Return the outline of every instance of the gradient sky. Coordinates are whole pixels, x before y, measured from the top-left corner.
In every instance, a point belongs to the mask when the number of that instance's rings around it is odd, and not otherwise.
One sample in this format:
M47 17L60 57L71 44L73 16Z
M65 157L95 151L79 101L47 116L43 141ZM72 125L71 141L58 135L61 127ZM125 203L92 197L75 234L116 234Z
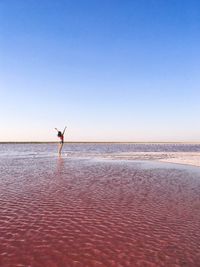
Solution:
M200 141L200 21L200 1L176 0L68 0L63 1L41 0L1 0L0 6L0 141L58 141L53 127L63 128L66 124L68 128L66 139L72 141Z

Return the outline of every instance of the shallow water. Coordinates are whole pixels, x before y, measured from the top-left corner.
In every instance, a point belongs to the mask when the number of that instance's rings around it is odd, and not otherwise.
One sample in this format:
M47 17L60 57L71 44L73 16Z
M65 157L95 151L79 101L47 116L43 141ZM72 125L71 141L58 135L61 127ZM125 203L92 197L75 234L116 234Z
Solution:
M104 143L100 144L90 143L92 144L84 143L80 144L76 143L66 143L63 148L63 154L68 156L75 157L92 157L102 155L120 155L121 153L144 152L200 152L200 144L153 144L155 143L149 144L113 143ZM35 157L50 157L57 156L57 144L0 144L0 157Z
M7 267L27 266L36 267L68 267L79 266L88 267L99 266L103 267L162 266L199 266L200 254L200 174L189 169L164 164L156 165L152 162L109 160L97 158L93 159L82 156L100 153L98 148L89 148L90 152L80 151L76 146L76 154L66 146L65 152L71 153L70 157L57 158L54 145L6 145L10 148L1 149L0 168L0 200L1 204L0 215L0 267ZM109 147L108 151L116 152L116 148ZM103 148L103 154L107 148Z
M188 153L193 153L192 155L190 154L189 159L190 164L199 165L200 153L200 144L159 144L151 143L153 144L121 143L66 143L63 148L62 153L62 157L68 158L79 159L83 158L88 159L96 159L131 160L167 160L167 161L177 155L176 153ZM0 159L3 158L47 158L57 157L58 153L58 145L54 143L55 144L30 144L0 144ZM183 160L185 156L181 155L182 158L181 163ZM180 155L177 156L180 158Z

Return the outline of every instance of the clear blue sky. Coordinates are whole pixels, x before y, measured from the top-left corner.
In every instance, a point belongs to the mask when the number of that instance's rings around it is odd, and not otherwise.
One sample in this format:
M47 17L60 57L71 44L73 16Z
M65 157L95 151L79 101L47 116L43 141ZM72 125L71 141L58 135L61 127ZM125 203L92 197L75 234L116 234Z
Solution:
M200 141L200 26L200 1L186 0L72 0L59 1L46 0L1 0L0 6L0 141L57 141L53 127L63 128L68 125L67 139L71 141Z

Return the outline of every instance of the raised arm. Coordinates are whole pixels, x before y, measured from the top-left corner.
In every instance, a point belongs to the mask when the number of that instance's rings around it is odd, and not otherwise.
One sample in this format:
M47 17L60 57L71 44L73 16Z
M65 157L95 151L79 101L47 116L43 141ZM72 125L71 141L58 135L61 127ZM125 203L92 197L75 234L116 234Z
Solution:
M55 129L58 133L58 129L56 128Z
M65 131L67 127L65 127L62 134L64 135Z

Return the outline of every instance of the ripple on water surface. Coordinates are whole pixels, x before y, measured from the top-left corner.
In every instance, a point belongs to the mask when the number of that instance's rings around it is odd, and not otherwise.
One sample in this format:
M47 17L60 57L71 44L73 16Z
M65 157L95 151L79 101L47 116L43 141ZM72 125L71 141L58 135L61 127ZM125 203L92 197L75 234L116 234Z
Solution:
M99 266L115 267L150 266L197 266L200 261L200 233L199 229L200 215L200 180L198 174L191 173L181 169L149 169L137 168L137 164L129 162L114 163L103 161L76 160L48 158L29 159L5 158L0 161L0 199L1 203L0 216L0 266L5 267L27 266L36 267L47 267Z

